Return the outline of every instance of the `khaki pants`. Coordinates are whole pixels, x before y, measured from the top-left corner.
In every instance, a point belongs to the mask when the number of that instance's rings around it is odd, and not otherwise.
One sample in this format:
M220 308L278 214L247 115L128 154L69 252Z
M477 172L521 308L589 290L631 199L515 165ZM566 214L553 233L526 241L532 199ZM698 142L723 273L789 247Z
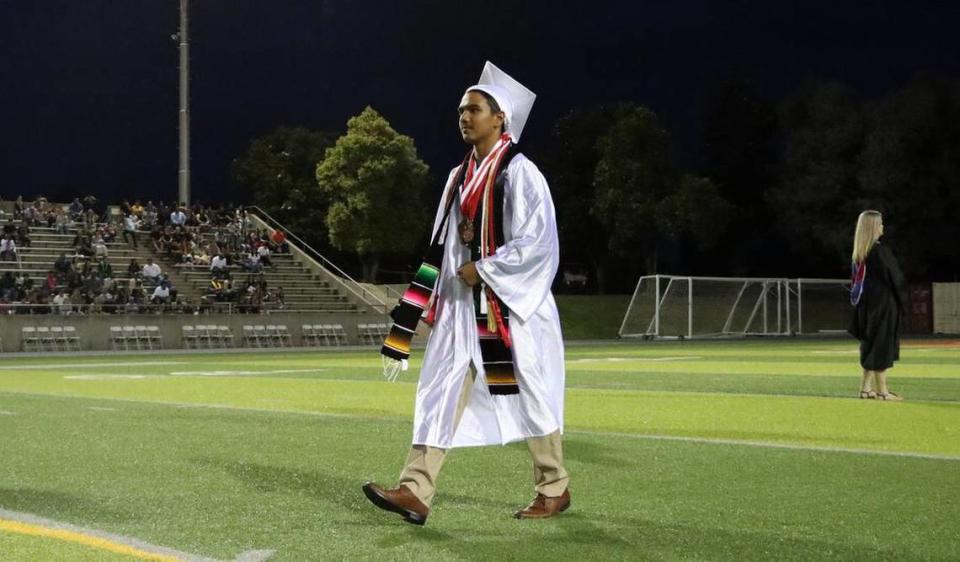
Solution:
M563 466L563 457L560 431L556 431L548 435L526 439L533 462L535 491L548 497L558 497L566 490L570 477ZM407 486L425 505L430 506L436 491L436 480L444 461L447 450L423 445L412 445L405 466L400 476L399 484ZM476 376L476 371L471 367L465 379L459 399L455 416L455 427L459 423L470 396Z

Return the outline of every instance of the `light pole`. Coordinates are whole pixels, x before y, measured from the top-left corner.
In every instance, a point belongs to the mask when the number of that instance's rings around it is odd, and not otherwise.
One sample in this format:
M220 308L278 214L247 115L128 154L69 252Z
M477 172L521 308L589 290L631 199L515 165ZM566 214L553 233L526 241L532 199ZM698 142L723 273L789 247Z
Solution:
M189 152L190 132L189 101L189 53L188 30L188 0L180 0L180 27L178 35L180 63L179 67L180 75L179 89L180 93L179 100L180 104L179 113L179 170L178 174L179 200L189 206L190 202L190 171Z

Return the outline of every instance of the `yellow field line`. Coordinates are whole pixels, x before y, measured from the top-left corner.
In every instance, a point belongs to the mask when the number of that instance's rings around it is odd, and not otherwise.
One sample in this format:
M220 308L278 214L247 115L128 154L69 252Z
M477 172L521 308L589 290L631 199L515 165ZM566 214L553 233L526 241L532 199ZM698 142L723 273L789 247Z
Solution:
M172 556L148 552L120 543L106 539L81 533L4 519L0 519L0 530L26 535L50 538L83 545L123 555L127 555L147 560L162 562L182 562L182 560Z

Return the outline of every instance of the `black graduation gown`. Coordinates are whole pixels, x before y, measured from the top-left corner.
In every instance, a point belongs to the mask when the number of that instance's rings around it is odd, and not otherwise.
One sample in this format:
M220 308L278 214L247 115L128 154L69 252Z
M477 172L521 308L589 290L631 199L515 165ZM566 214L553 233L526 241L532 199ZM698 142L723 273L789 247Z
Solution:
M866 272L863 293L855 309L848 332L860 341L860 362L863 369L880 371L890 368L899 357L900 337L908 295L905 279L896 259L887 247L877 242L871 250L866 259Z

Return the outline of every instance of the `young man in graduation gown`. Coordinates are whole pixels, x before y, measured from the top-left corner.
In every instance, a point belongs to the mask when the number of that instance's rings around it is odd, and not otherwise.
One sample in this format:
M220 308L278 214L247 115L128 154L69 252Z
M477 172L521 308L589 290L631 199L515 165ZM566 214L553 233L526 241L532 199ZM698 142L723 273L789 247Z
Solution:
M396 487L389 490L372 483L364 484L364 492L377 507L400 514L406 521L423 525L429 513L438 474L449 448L490 445L526 440L534 465L535 500L514 514L517 518L547 518L566 510L570 506L569 477L564 467L561 442L564 400L564 351L557 308L550 289L558 267L559 248L554 206L546 180L536 166L515 149L536 95L488 62L477 84L467 89L459 105L461 137L472 147L463 163L450 173L434 223L434 267L423 266L401 302L399 315L384 345L383 354L398 360L409 355L409 338L422 308L431 327L417 391L412 446Z

